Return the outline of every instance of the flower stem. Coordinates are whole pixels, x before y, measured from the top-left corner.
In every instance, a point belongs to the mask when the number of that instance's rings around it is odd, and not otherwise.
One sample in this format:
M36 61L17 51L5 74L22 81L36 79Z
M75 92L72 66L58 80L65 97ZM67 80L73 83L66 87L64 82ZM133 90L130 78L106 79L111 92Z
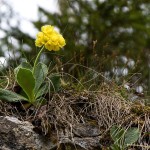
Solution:
M36 66L38 62L38 60L41 54L44 49L44 46L43 46L37 56L35 60L33 68L33 73L34 71Z

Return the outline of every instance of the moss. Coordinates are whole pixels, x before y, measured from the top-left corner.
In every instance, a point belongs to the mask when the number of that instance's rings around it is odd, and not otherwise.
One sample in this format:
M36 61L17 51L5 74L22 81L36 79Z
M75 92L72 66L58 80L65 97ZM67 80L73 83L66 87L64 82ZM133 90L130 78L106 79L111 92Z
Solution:
M131 112L132 112L138 115L139 116L140 115L149 114L150 116L150 107L148 106L144 106L140 104L136 103L138 104L134 104L131 108Z

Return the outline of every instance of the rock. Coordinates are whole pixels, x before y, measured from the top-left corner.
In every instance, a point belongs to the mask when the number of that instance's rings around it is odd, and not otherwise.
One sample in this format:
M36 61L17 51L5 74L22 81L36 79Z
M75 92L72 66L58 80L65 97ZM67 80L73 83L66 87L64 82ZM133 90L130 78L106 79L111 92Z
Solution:
M8 117L0 117L0 150L49 150L54 147L56 146L45 138L43 137L42 137L33 131L34 126L33 128L32 124L26 121L21 121L14 117L10 117L6 116Z
M57 131L52 131L52 132L49 136L49 138L45 136L43 136L37 133L33 130L34 126L29 122L25 121L21 121L14 117L10 117L6 116L6 117L1 116L0 119L0 150L101 150L101 146L99 142L99 137L98 135L99 133L97 128L92 126L84 125L79 125L75 126L72 133L68 131L70 130L65 129L65 131L61 129L60 129L56 132Z
M67 147L66 149L67 150L67 148L69 149L68 146L69 148L70 146L70 150L101 150L101 146L99 142L99 138L98 137L88 138L83 138L75 137L71 139L67 138L69 139L61 139L61 144L65 146L63 147Z
M100 131L98 127L99 126L87 124L78 124L74 126L73 129L73 133L78 136L81 137L95 137L100 135Z
M59 143L63 144L61 145L66 145L63 147L66 147L67 146L66 150L68 150L69 148L67 147L71 147L70 148L70 150L100 150L102 149L99 141L100 137L99 136L95 136L95 137L89 136L89 134L88 130L87 132L84 130L91 127L89 126L88 125L86 129L86 125L85 127L84 125L85 129L83 129L83 125L77 125L77 130L78 134L83 135L87 134L89 137L79 137L75 136L72 132L72 134L67 131L68 130L64 131L63 131L59 133L59 138L60 136ZM82 126L83 132L82 134L82 130L79 130L80 126ZM92 127L90 131L94 128ZM94 132L92 135L95 134ZM62 149L64 150L64 148Z

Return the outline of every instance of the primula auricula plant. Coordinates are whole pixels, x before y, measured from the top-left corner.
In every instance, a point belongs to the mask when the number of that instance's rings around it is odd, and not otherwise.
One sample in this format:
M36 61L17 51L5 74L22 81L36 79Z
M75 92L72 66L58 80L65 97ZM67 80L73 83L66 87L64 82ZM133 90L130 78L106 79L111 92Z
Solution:
M60 81L58 76L51 76L47 77L48 71L48 70L47 66L43 63L42 62L38 62L40 56L44 49L45 48L50 51L57 51L59 50L66 45L65 40L62 35L57 32L52 25L46 25L41 28L41 32L38 33L35 42L36 47L41 47L41 48L35 60L33 68L29 62L22 62L18 67L14 69L15 77L16 80L19 85L22 89L22 91L18 94L8 90L0 88L0 100L9 101L9 102L26 101L34 105L41 103L44 101L46 101L43 95L48 92L48 87L51 85L51 89L55 90L58 86ZM50 85L47 81L46 83L46 77L49 80L51 84Z

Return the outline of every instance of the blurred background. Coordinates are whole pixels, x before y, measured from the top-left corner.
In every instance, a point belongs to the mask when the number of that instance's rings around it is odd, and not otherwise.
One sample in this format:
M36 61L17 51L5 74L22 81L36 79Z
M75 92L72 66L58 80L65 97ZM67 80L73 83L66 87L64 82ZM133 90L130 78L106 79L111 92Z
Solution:
M83 82L87 82L88 79L98 84L105 80L114 80L118 85L125 84L126 87L135 87L136 92L146 92L149 96L150 92L150 0L71 0L0 0L0 74L4 75L4 70L8 70L15 67L24 59L28 59L32 64L39 49L40 48L35 47L35 40L37 32L40 30L41 26L48 24L55 26L64 37L67 43L63 50L56 52L51 52L45 51L40 60L57 68L57 71L62 71L70 75Z

